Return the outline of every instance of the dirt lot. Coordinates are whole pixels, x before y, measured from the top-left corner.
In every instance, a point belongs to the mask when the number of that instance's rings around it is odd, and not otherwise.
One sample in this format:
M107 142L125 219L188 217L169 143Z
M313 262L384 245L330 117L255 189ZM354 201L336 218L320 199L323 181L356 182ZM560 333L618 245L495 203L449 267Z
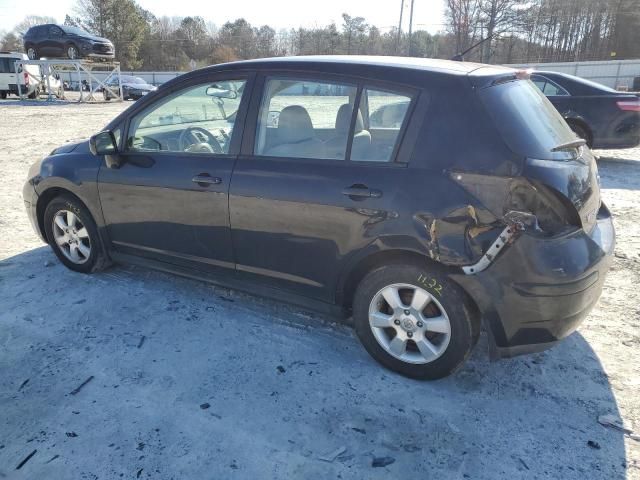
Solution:
M583 479L640 479L640 443L598 423L598 416L608 413L628 419L640 431L640 202L640 149L599 153L604 199L614 213L618 236L615 263L598 306L577 333L549 352L490 364L484 336L467 365L453 377L433 383L411 381L384 370L371 360L350 330L316 314L201 283L138 268L118 267L89 277L67 271L32 232L20 196L29 165L61 143L93 134L123 108L123 104L34 106L2 102L0 114L0 478L49 479L377 478L512 479L516 478ZM372 462L382 457L388 465L374 468ZM78 393L71 393L91 377Z

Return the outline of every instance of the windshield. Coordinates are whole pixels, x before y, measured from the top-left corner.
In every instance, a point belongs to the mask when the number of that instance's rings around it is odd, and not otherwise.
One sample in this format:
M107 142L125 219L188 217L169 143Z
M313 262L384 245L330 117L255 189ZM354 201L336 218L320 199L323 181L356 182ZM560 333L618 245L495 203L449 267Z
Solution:
M90 34L81 28L77 27L69 26L62 26L62 29L67 33L79 35L85 35L83 36L90 35Z
M563 118L540 90L529 80L516 80L489 87L480 91L480 98L494 119L496 126L510 149L516 153L527 157L541 159L566 159L571 158L570 153L562 151L558 152L551 151L556 147L576 140L576 136L570 129Z
M121 77L121 81L122 83L133 84L146 84L146 82L141 78L140 77L123 76Z

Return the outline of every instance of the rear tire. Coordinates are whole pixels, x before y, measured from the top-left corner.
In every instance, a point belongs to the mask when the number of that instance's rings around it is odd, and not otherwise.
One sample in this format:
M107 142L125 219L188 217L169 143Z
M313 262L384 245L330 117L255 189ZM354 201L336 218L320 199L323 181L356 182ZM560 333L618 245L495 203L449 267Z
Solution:
M47 240L56 255L66 267L77 272L86 273L92 273L103 269L110 264L97 230L95 222L85 206L72 196L63 195L52 199L47 206L44 215L44 227Z
M27 47L26 52L27 50L27 55L30 60L36 60L39 58L38 55L37 51L35 47L30 45L30 46Z
M3 100L7 98L7 93L6 91L2 91L1 93L0 91L0 99L4 99Z
M578 137L584 139L587 143L587 147L591 148L593 143L591 135L587 128L580 124L575 122L569 122L568 124L572 130Z
M431 380L445 377L457 370L469 355L479 336L479 324L473 314L474 310L467 295L458 285L451 281L442 269L399 264L380 267L366 275L357 288L353 304L353 318L357 334L365 348L373 358L387 368L410 378ZM393 308L387 297L399 299L397 308ZM399 293L395 298L393 291Z

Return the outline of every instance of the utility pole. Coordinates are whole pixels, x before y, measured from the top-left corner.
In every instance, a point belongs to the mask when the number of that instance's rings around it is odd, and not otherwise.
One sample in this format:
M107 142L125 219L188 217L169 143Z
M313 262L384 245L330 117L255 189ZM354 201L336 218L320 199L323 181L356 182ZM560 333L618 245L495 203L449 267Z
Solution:
M397 37L396 44L396 54L399 54L400 50L401 40L401 31L403 15L404 4L404 0L401 0L400 17L399 21Z
M414 4L414 0L411 0L410 13L409 27L408 40L408 56L412 56L412 30L413 18Z

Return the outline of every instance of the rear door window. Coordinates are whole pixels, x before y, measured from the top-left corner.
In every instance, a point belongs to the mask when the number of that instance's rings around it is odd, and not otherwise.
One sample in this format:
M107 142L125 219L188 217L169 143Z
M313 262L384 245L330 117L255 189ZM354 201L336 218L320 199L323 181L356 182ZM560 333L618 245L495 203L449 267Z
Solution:
M275 157L345 160L348 138L357 86L353 85L318 80L289 78L270 78L266 79L257 125L257 132L254 150L256 155Z
M479 93L483 103L493 118L495 124L504 140L513 152L524 156L540 159L562 159L567 157L567 152L552 152L552 148L575 140L576 136L570 129L563 118L540 90L529 80L514 80L482 89Z
M358 121L356 121L353 144L350 159L356 161L369 161L388 162L393 160L393 155L399 140L401 130L407 119L407 113L412 99L408 96L394 91L377 89L365 87L362 92L360 105L359 109L368 120L368 125L360 126ZM362 139L366 134L368 141Z

